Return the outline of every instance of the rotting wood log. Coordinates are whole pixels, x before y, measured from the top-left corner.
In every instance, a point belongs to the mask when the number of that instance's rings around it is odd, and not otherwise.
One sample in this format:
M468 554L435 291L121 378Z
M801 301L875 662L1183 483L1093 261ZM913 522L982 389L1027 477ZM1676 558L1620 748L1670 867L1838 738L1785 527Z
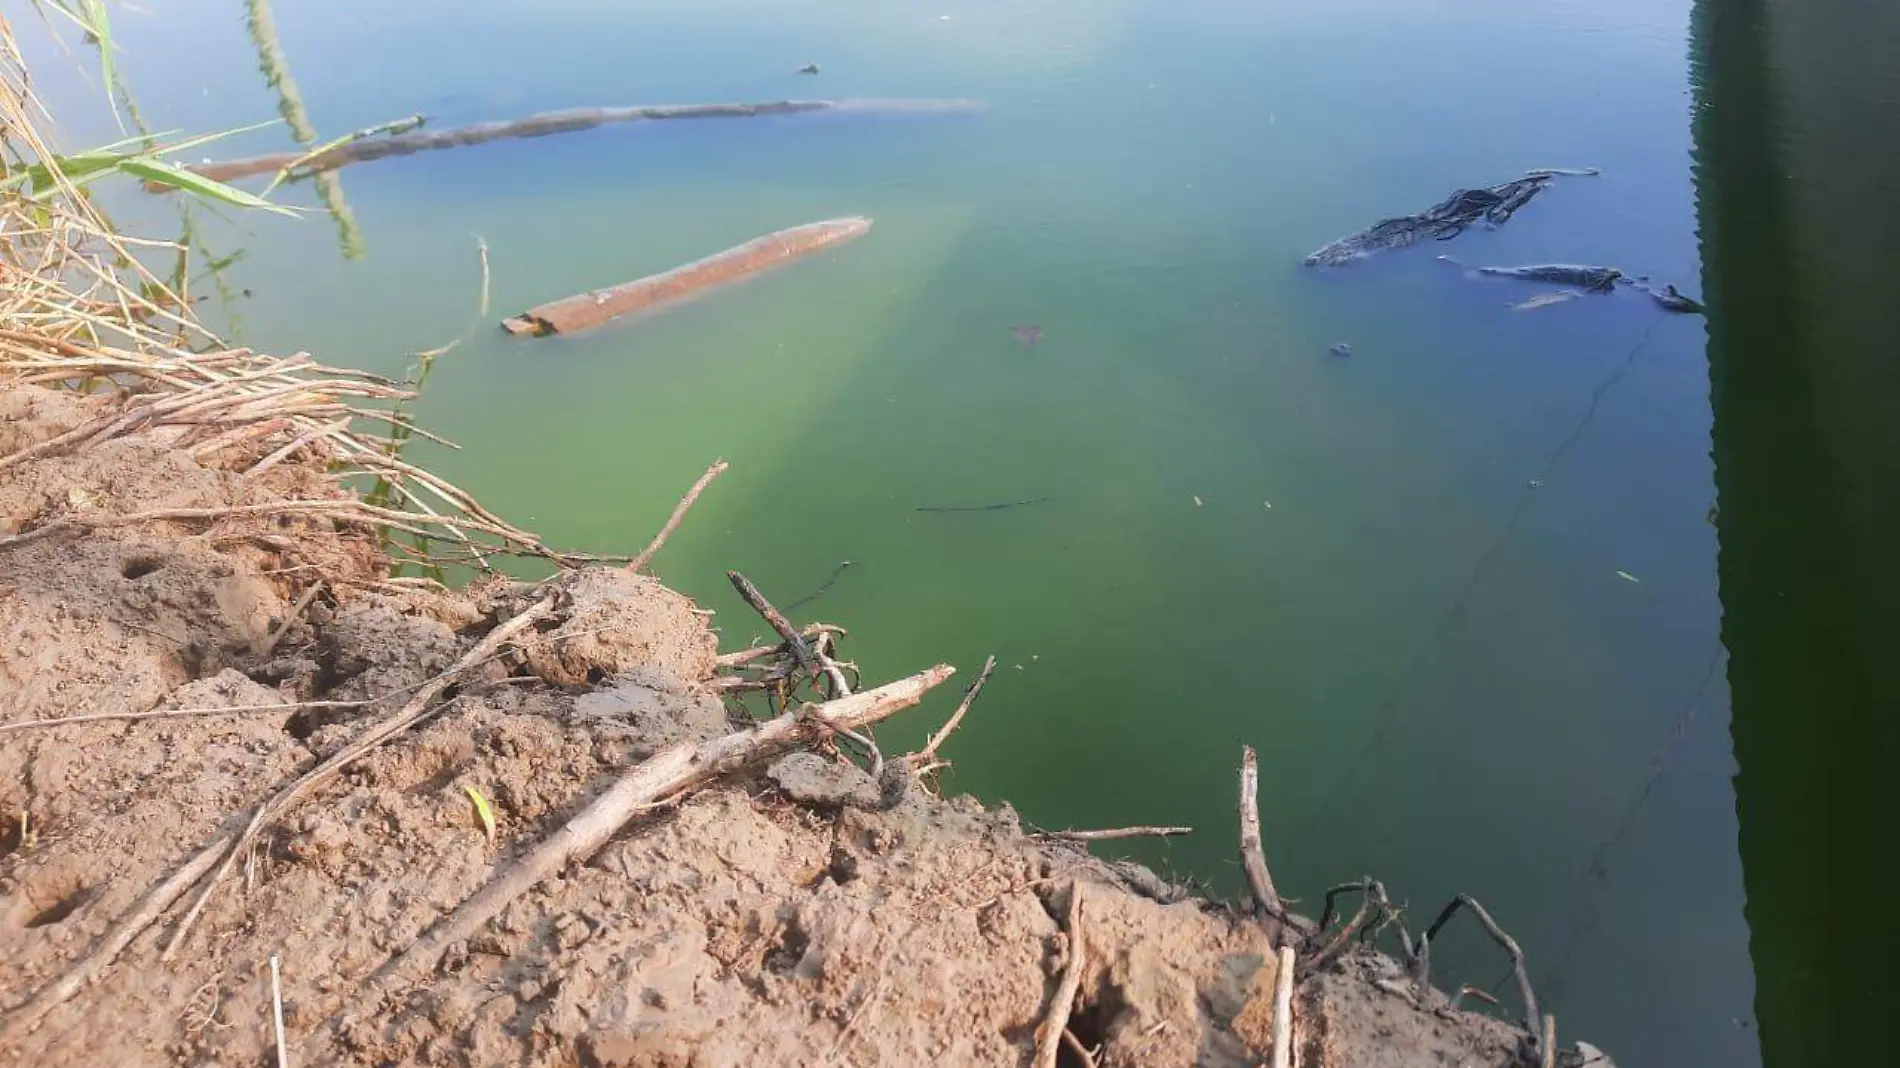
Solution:
M360 162L507 139L531 138L629 122L784 115L826 111L888 113L929 113L979 110L981 103L958 99L866 99L862 100L788 100L763 102L578 108L538 113L514 120L494 121L441 130L418 130L397 135L356 138L315 153L303 150L192 165L189 169L208 178L224 181L293 169L291 177L302 177ZM147 182L147 192L169 191L173 186Z
M545 304L501 321L502 330L518 337L576 333L631 314L656 311L692 296L790 262L839 243L860 237L872 227L871 218L846 217L816 222L781 230L667 271L610 288L595 290Z

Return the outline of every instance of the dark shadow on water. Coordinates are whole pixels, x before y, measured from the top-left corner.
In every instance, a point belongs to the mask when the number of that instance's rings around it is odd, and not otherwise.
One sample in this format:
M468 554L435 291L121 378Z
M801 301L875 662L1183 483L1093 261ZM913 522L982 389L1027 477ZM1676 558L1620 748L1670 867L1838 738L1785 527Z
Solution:
M1900 601L1900 360L1895 359L1900 320L1892 263L1894 239L1900 238L1900 98L1892 72L1900 47L1900 17L1887 7L1766 0L1703 0L1691 22L1696 89L1696 189L1708 306L1724 640L1730 652L1736 799L1763 1062L1771 1068L1888 1063L1896 1056L1885 1018L1900 996L1900 935L1879 904L1894 825L1893 771L1900 758L1900 636L1892 607Z

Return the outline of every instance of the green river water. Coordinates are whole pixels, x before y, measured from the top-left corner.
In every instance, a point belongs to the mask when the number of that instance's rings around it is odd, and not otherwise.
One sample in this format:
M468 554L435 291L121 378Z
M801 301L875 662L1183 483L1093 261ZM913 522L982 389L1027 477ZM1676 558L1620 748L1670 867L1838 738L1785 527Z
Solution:
M1730 109L1767 108L1766 59L1708 53L1711 24L1746 44L1777 32L1763 5L1644 0L919 2L280 2L268 13L282 67L262 73L256 6L232 1L114 10L118 68L150 127L211 131L271 118L287 74L324 139L420 110L440 127L569 106L819 97L973 97L983 111L948 115L826 115L613 128L376 162L339 173L353 232L324 216L198 218L212 253L245 252L205 313L246 344L391 372L468 328L478 293L477 235L490 249L493 313L435 369L419 411L425 425L462 445L415 454L552 544L610 553L637 549L714 457L732 462L657 562L660 576L715 610L728 648L762 632L722 578L737 567L783 604L815 590L843 559L855 565L800 615L849 625L852 655L877 679L948 659L970 675L994 651L999 672L952 744L952 788L1011 803L1040 827L1192 824L1194 835L1124 852L1237 893L1233 808L1240 745L1259 747L1268 856L1283 888L1313 905L1324 886L1371 872L1422 914L1461 890L1478 895L1527 948L1533 979L1564 1027L1632 1065L1803 1064L1837 994L1820 975L1849 952L1784 964L1809 986L1756 1001L1768 912L1743 889L1783 859L1746 854L1748 795L1730 732L1729 502L1717 513L1723 379L1710 373L1725 326L1738 367L1762 339L1813 340L1767 310L1786 278L1716 287L1709 190L1728 189L1744 258L1794 255L1761 245L1778 134L1722 133L1712 71L1727 61ZM572 338L511 341L491 321L546 300L655 272L781 227L850 213L877 220L864 240L659 316ZM1542 166L1600 166L1602 177L1561 179L1505 227L1323 273L1299 265L1308 250L1371 222ZM1484 263L1603 262L1718 298L1710 318L1668 315L1633 291L1515 312L1537 287L1469 278L1434 255ZM16 18L68 148L118 139L89 51L63 56ZM1498 985L1507 965L1472 927L1434 948L1441 984ZM122 222L175 234L175 204L137 195L112 202ZM948 697L886 728L886 745L913 746L950 706ZM281 126L200 150L224 157L291 146ZM1863 770L1833 751L1776 798ZM1036 498L1043 503L987 513L917 510ZM1801 668L1764 657L1765 673L1798 691ZM1776 1004L1788 1006L1783 1053L1769 1057ZM1785 388L1771 378L1748 395L1759 407ZM1774 420L1732 433L1775 441ZM1792 533L1783 555L1824 550ZM1873 682L1841 706L1875 707Z

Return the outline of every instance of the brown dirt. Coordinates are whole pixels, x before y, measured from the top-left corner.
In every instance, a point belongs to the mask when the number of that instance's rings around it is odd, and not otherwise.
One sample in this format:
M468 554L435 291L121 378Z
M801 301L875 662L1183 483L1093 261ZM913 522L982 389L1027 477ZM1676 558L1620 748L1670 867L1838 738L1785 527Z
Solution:
M133 942L93 985L34 1021L15 1010L87 952L152 887L258 803L460 656L490 625L525 604L526 588L504 583L456 595L378 585L385 566L368 534L314 522L150 524L0 548L0 724L84 714L285 704L280 711L80 724L0 734L0 1064L266 1064L271 1056L269 958L282 960L285 1021L300 1065L1026 1065L1065 959L1067 896L1082 884L1089 965L1071 1027L1109 1068L1259 1065L1268 1055L1274 963L1260 928L1229 905L1180 897L1151 873L1025 834L1012 810L915 791L889 812L823 804L823 795L877 791L857 768L798 754L769 775L723 782L630 827L590 859L517 900L422 982L368 1002L365 982L456 905L591 799L621 770L665 746L729 731L728 709L707 691L716 640L691 602L651 580L604 569L564 574L559 618L463 680L435 716L386 744L291 811L218 891L176 960L158 960L179 908ZM1443 996L1408 989L1390 961L1364 951L1301 983L1296 1012L1306 1066L1510 1065L1518 1032L1484 1016L1443 1013ZM288 464L252 481L157 442L124 441L0 471L0 537L76 508L106 512L341 493L318 472ZM96 401L0 385L0 454L77 424ZM487 797L499 824L490 842L465 790ZM320 576L327 593L287 624L290 604ZM287 707L314 698L374 703L323 711Z

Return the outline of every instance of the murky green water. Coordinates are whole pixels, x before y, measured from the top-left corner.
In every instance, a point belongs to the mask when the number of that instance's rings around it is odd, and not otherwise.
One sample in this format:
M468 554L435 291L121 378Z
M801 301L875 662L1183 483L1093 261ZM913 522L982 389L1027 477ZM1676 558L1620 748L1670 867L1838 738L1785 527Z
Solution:
M1704 319L1669 316L1630 292L1517 313L1533 289L1465 278L1433 254L1491 263L1606 262L1702 291L1692 164L1690 13L1687 2L1001 3L368 3L280 3L276 38L314 124L326 138L421 109L444 125L565 106L822 96L974 96L989 108L968 116L825 116L612 129L391 160L341 172L363 256L346 260L330 219L207 221L212 250L248 252L227 279L255 293L217 311L247 343L390 371L466 328L477 296L476 234L491 248L494 314L662 269L767 231L834 215L873 215L871 235L837 252L645 321L573 339L511 342L486 324L436 369L421 414L463 449L425 459L552 542L606 552L637 548L713 457L733 462L659 562L662 576L717 609L732 645L761 630L722 580L736 566L782 603L811 592L846 558L855 563L808 613L846 624L867 673L891 678L945 658L972 670L993 650L1004 666L952 746L955 787L1013 803L1044 827L1184 822L1197 834L1132 854L1237 889L1232 808L1240 744L1259 746L1268 852L1280 881L1311 902L1326 885L1371 872L1424 912L1461 890L1477 894L1529 949L1534 980L1565 1028L1636 1066L1759 1063L1728 727ZM219 129L267 118L277 109L239 3L116 17L125 77L154 128ZM1423 209L1449 191L1552 165L1603 167L1603 177L1563 179L1505 228L1325 274L1299 267L1303 253L1379 217ZM76 62L41 49L38 72L73 147L119 136ZM1465 930L1434 950L1442 983L1493 986L1507 971L1492 946ZM171 231L171 207L142 197L115 206ZM1038 505L976 514L917 509L1044 497ZM886 732L913 744L949 701ZM218 153L286 147L281 128ZM1042 327L1034 349L1011 339L1016 324Z

